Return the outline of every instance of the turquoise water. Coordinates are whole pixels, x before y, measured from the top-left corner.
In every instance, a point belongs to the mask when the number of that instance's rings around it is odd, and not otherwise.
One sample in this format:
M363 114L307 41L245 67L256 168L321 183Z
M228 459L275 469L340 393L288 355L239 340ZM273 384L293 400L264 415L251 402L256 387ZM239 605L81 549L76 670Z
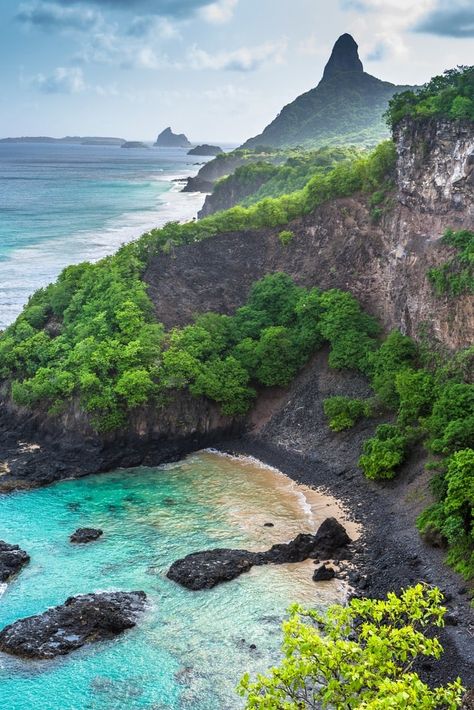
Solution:
M96 260L116 250L119 246L154 226L159 226L171 220L188 220L195 216L203 201L202 195L180 193L173 179L193 174L197 171L196 158L179 149L125 149L115 146L87 146L63 144L0 144L0 329L12 322L32 292L54 280L65 266L85 260Z
M173 560L202 548L230 546L264 549L275 542L288 540L301 531L313 531L326 515L327 501L309 501L287 477L247 460L237 460L204 451L174 465L118 471L62 483L43 489L0 497L0 539L21 545L31 556L31 562L7 588L0 600L0 626L63 602L67 596L101 590L144 590L148 596L148 607L137 627L113 641L92 645L53 661L23 661L0 654L0 707L12 710L160 710L164 709L229 710L243 706L233 689L244 671L263 671L279 657L279 625L290 602L297 601L321 606L344 597L336 582L316 584L311 581L312 563L256 568L234 581L204 592L190 592L167 580L164 574ZM88 546L72 546L67 537L79 526L95 526L104 529L104 537ZM275 528L263 527L265 521L274 522Z

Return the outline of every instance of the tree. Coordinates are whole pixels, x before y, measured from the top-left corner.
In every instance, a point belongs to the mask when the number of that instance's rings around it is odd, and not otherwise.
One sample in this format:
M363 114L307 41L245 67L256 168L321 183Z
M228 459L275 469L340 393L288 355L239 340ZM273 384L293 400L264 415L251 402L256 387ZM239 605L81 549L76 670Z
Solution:
M453 710L461 706L462 685L460 679L443 687L431 689L411 669L416 658L421 656L439 659L443 650L437 638L427 637L426 632L430 626L442 627L445 609L442 605L442 593L437 589L419 584L401 592L400 597L390 592L385 600L353 599L347 606L333 605L324 615L314 610L306 610L297 605L291 608L289 620L283 624L283 644L284 658L280 665L272 669L267 676L259 675L253 683L246 673L239 686L240 695L246 697L246 710L301 710L321 708L372 710L415 708L427 710Z

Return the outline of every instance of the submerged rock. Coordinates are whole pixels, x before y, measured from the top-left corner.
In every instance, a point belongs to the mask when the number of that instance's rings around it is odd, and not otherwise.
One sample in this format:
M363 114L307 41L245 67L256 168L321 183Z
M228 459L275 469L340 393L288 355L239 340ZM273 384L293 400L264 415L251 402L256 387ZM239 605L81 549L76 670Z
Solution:
M21 619L4 628L0 633L0 651L16 656L28 658L46 659L70 653L88 643L111 639L126 630L135 626L138 615L144 610L146 595L142 590L133 592L107 592L69 597L64 604L50 609L41 614Z
M99 529L89 528L78 528L70 537L70 542L78 544L85 544L96 540L103 535L103 530Z
M168 578L193 591L211 588L222 582L229 581L250 570L253 565L278 564L300 562L310 558L338 556L348 556L346 548L351 541L343 526L333 518L328 518L322 524L315 535L307 534L300 534L293 540L287 543L273 545L269 550L262 552L251 552L243 550L218 549L193 553L173 563L167 574Z
M17 545L12 545L0 540L0 583L6 582L14 575L19 572L24 565L29 562L30 556Z

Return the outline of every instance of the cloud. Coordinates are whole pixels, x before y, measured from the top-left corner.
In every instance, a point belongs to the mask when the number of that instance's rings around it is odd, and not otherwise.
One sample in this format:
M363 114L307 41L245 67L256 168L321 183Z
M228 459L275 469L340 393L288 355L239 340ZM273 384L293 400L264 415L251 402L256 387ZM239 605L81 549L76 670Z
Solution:
M70 29L84 31L90 30L98 24L101 18L100 14L96 11L90 8L80 7L64 7L56 3L36 1L34 2L21 4L16 15L17 20L27 25L38 27L47 31L54 29Z
M180 34L176 26L168 18L161 18L154 16L147 15L143 16L138 16L134 18L126 30L126 34L131 37L142 38L153 36L154 38L169 39L179 38Z
M214 5L225 6L231 4L228 0L187 0L90 0L88 1L103 8L152 14L180 18L191 15L204 8ZM81 4L83 0L60 0L60 4L67 6Z
M201 70L205 69L231 71L246 72L252 72L269 63L282 63L287 45L286 41L268 42L255 47L242 47L235 50L218 52L213 55L195 46L189 51L188 58L191 68Z
M379 42L374 46L372 50L368 53L367 58L368 61L380 61L384 59L387 55L387 46L384 42Z
M38 74L30 80L30 84L43 93L50 94L74 94L79 93L85 90L86 86L81 68L73 67L57 67L51 75Z
M239 0L217 0L217 1L203 7L200 12L201 16L208 22L215 24L222 24L228 22L232 19L234 11Z
M474 37L474 5L471 0L458 2L451 0L447 2L444 0L439 0L434 9L421 18L417 24L413 28L415 32L433 34L438 36L442 36L458 38L467 38Z

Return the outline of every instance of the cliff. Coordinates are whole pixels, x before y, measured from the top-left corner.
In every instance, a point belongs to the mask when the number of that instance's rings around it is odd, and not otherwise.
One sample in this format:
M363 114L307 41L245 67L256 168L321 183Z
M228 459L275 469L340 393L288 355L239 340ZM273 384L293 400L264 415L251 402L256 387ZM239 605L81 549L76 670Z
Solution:
M157 320L169 328L191 322L196 314L210 310L229 314L244 303L252 283L269 272L284 271L302 285L345 289L353 293L367 310L378 317L387 331L396 328L418 339L426 333L450 350L470 345L474 338L474 297L437 297L427 277L428 269L445 261L452 251L439 240L447 227L474 229L472 168L474 137L474 125L433 122L401 125L397 132L397 188L392 195L393 205L376 225L365 194L333 200L287 226L295 236L284 246L278 237L281 228L267 228L219 235L151 257L144 275ZM76 402L56 419L40 409L31 414L3 398L2 421L2 457L5 468L0 484L4 488L116 467L164 461L251 427L255 416L233 419L222 415L215 404L182 391L172 395L162 407L142 408L133 413L126 429L104 436L96 435ZM41 450L23 450L18 442L39 441ZM276 415L279 406L277 397L266 409ZM269 396L267 392L256 406L256 411ZM297 394L292 406L299 407ZM419 149L425 143L430 149Z
M191 144L187 137L183 134L174 134L169 126L158 135L157 139L154 145L157 147L174 148L190 148Z
M196 176L188 178L187 183L182 192L195 192L212 193L215 183L223 178L231 175L240 167L265 160L272 160L276 162L282 162L285 156L275 156L271 157L258 151L254 152L242 151L237 150L230 153L222 153L218 155L212 160L202 166Z
M389 101L394 94L411 87L399 86L381 80L366 73L358 54L358 46L350 34L343 34L336 42L319 84L314 88L298 97L292 102L283 108L276 118L258 135L246 141L242 147L252 148L258 145L284 147L301 145L314 147L334 143L352 145L373 145L389 135L383 117Z

